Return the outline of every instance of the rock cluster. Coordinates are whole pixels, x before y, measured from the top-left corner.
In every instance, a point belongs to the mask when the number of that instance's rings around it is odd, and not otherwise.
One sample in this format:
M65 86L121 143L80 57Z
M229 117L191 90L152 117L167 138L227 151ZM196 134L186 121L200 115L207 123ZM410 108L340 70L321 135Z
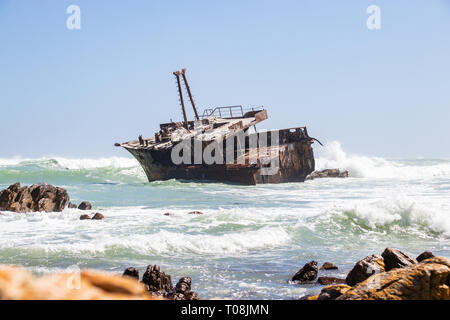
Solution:
M70 273L54 274L41 277L35 277L27 271L20 268L12 267L0 267L0 300L109 300L127 299L134 300L148 300L163 299L163 298L150 295L143 284L138 282L133 279L128 279L120 276L91 271L82 271L78 273Z
M33 212L60 212L69 204L69 197L67 192L65 189L47 184L35 184L29 187L24 185L23 188L19 182L8 187L7 189L0 191L0 211L8 211L20 213Z
M371 255L357 262L346 278L346 284L335 285L324 287L319 295L307 298L306 300L450 300L450 259L442 257L436 257L430 252L424 252L415 259L398 250L387 248L381 256Z
M171 278L171 276L166 274L159 269L161 268L157 265L153 266L149 265L146 270L143 276L142 282L147 286L148 291L155 294L164 296L168 294L173 288Z
M377 274L354 287L338 298L340 300L353 300L357 299L361 300L450 300L450 259L441 257L435 257L424 260L419 263L413 264L400 268L395 268L388 272Z
M159 265L149 265L143 275L142 282L150 294L167 298L173 300L199 300L198 296L196 292L191 291L191 284L192 282L190 277L184 277L180 279L174 289L172 283L171 276L161 271ZM131 267L124 270L123 276L131 277L139 280L139 271L135 268Z
M315 171L306 177L306 180L313 180L319 178L348 178L349 174L348 171L341 171L338 169L328 169L320 171Z
M292 278L291 281L298 283L305 283L315 281L318 276L318 263L315 261L310 261L303 266ZM317 278L317 282L322 285L337 284L345 283L344 279L337 278L333 277L324 276ZM336 270L339 268L331 262L325 262L319 270Z

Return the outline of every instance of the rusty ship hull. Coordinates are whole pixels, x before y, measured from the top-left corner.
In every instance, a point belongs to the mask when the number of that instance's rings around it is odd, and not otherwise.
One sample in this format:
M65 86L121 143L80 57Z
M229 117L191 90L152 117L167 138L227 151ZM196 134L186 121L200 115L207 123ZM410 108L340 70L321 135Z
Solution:
M150 145L141 144L138 140L126 143L121 145L135 157L142 167L150 182L174 179L187 180L227 182L248 185L271 183L303 182L307 176L315 170L315 162L312 144L315 140L307 136L306 128L300 127L278 131L280 137L275 154L277 166L272 174L264 174L263 169L266 165L258 161L252 164L249 160L251 148L247 147L243 153L244 162L238 164L238 158L232 163L226 163L225 158L221 164L174 164L171 158L173 146L155 149ZM265 153L270 155L273 147L269 145ZM246 142L251 139L250 134ZM253 150L254 153L261 150Z

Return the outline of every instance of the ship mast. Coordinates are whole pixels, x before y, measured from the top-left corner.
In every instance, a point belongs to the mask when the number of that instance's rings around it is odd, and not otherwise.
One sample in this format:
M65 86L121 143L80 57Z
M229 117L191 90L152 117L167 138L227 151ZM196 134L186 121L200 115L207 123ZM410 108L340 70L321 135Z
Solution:
M182 90L181 86L180 77L181 72L179 71L175 71L177 72L173 72L177 80L178 89L179 93L180 101L182 109L184 120L185 127L189 132L188 122L185 108Z
M181 70L181 74L183 78L184 84L185 82L186 89L190 99L191 103L192 106L195 114L196 120L200 120L199 117L191 92L185 73L186 73L186 68L184 68Z

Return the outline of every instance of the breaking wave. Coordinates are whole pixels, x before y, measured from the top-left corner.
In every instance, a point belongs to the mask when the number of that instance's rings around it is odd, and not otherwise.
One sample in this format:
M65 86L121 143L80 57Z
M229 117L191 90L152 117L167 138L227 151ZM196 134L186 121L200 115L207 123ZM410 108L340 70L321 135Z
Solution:
M51 158L41 158L37 159L23 158L0 159L0 183L7 182L11 183L16 180L26 182L31 181L31 183L38 182L58 182L63 179L65 184L80 182L102 183L101 182L119 183L146 182L145 173L134 158L120 157L100 158L96 159L90 158L73 158L53 157Z
M349 154L343 150L340 142L335 141L327 143L322 149L316 149L316 169L321 170L331 168L338 168L344 170L348 170L351 177L382 179L417 179L443 177L450 177L450 160L425 160L421 159L403 160L389 160L379 157L372 157Z

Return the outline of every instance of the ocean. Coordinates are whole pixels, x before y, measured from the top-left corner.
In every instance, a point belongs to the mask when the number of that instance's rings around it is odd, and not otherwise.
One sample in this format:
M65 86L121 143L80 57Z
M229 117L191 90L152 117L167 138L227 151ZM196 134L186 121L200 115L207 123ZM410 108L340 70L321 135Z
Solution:
M305 295L318 293L323 286L314 283L301 285L288 282L294 273L307 262L315 259L321 266L326 260L340 266L338 271L320 271L320 274L344 278L355 262L371 254L380 254L387 247L397 248L414 256L428 249L437 255L450 257L450 159L388 159L347 154L338 142L330 142L322 149L316 148L316 169L339 168L349 171L349 179L320 179L305 182L274 185L240 186L218 183L168 181L149 183L136 160L130 157L117 157L97 159L70 159L61 157L0 159L0 190L17 181L25 185L43 182L67 188L72 202L90 201L94 207L93 212L101 212L106 218L101 221L79 221L82 210L67 209L60 213L38 213L20 214L8 212L0 212L0 264L20 265L37 274L68 271L87 268L119 273L129 266L137 267L142 275L148 264L159 264L163 271L171 275L174 283L182 276L192 277L192 290L197 292L201 299L297 299ZM204 215L188 215L189 211L202 211Z

